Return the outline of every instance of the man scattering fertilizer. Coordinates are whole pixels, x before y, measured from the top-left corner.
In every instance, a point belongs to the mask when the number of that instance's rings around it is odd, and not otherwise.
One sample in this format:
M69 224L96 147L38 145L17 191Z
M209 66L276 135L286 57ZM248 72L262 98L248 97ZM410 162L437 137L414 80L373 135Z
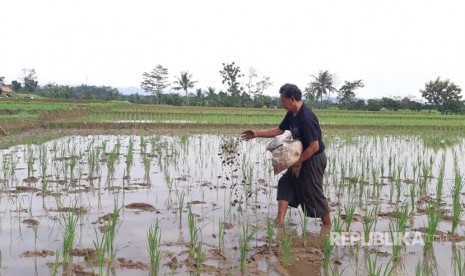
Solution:
M257 137L270 138L283 134L286 129L292 133L292 137L301 141L303 148L302 153L298 159L282 176L278 182L278 190L277 194L278 206L278 213L275 221L277 225L282 225L284 221L288 206L296 208L300 205L306 215L310 217L320 217L324 225L331 225L329 206L323 192L323 177L327 164L327 159L324 151L325 147L322 140L322 135L320 125L316 116L310 108L309 108L301 101L302 93L296 85L292 84L285 84L279 90L281 102L284 108L288 111L280 125L278 127L261 131L249 130L244 131L241 136L246 141ZM301 168L298 176L293 172L297 170Z

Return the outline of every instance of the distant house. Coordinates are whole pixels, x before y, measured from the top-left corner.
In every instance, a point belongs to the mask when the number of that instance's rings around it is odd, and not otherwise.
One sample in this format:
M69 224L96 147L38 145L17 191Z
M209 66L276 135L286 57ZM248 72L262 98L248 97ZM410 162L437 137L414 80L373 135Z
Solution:
M0 94L11 95L12 91L13 92L11 88L7 86L0 86Z

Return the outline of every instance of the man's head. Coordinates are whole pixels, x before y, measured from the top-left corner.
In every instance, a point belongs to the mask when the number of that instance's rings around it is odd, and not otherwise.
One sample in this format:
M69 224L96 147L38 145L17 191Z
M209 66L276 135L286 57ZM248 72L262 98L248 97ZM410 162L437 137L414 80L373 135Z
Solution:
M287 83L282 86L281 87L279 91L280 95L281 102L283 106L286 110L290 111L294 109L297 103L301 101L302 93L301 91L296 85Z

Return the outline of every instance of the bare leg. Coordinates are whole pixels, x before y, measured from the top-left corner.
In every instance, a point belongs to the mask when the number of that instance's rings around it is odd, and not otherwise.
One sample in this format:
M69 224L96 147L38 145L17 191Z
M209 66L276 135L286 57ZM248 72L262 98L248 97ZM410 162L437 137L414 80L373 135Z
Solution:
M322 217L321 217L323 225L327 226L331 225L331 221L330 214L328 211L328 214L327 214Z
M279 200L278 203L278 213L276 218L275 221L276 224L281 225L284 223L284 219L287 211L288 205L288 201L283 200Z

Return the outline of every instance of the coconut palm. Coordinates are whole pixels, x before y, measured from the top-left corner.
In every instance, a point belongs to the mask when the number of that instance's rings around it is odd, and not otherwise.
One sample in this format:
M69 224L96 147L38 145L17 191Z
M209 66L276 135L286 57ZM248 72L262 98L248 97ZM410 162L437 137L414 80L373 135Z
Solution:
M192 78L192 74L190 74L186 71L187 72L181 72L180 77L176 77L176 80L174 81L174 85L173 89L178 90L184 90L186 94L186 98L187 102L189 102L188 97L188 89L190 88L194 88L196 82L198 81L193 81Z
M309 87L306 89L307 93L310 93L316 96L316 98L320 97L320 102L322 102L322 98L323 94L327 95L332 92L337 92L337 89L333 86L334 84L334 75L333 75L327 70L325 71L320 71L318 75L318 76L311 75L314 79L315 80L309 83Z

